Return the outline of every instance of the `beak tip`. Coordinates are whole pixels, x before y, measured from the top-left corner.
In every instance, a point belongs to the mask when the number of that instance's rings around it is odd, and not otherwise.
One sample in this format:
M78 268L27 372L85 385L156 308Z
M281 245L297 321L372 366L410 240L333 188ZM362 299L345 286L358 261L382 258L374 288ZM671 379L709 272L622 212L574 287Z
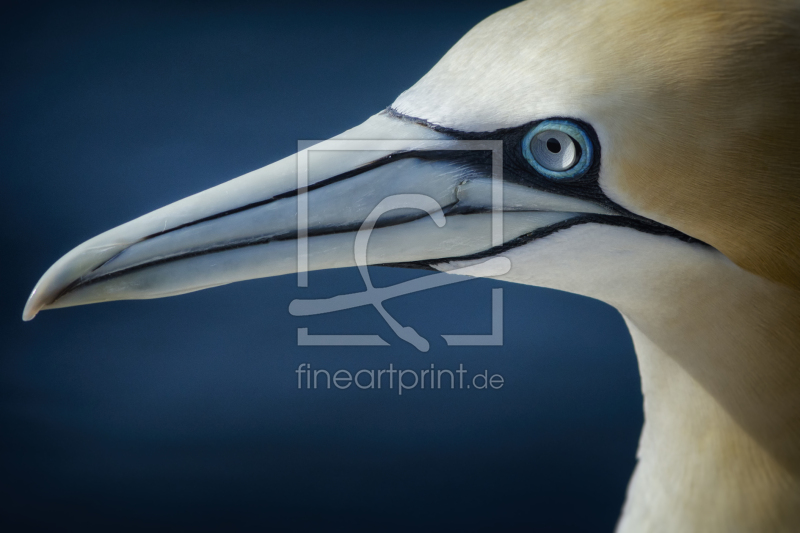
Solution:
M32 320L45 305L41 300L41 295L37 292L38 286L32 291L25 305L22 315L22 321L28 322Z

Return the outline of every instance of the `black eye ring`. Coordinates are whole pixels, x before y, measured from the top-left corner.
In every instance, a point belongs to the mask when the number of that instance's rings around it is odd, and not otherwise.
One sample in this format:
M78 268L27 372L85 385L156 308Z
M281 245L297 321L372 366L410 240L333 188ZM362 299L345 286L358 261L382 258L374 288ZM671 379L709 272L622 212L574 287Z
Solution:
M589 169L593 156L593 148L591 140L584 130L570 121L553 119L543 121L527 133L523 139L522 144L523 155L536 171L548 178L556 180L579 177Z

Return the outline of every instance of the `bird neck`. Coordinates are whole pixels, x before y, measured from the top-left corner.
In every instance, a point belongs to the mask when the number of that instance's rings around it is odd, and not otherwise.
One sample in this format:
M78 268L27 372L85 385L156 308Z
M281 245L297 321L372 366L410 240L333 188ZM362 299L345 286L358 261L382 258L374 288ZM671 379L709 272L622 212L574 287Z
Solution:
M800 531L800 292L743 270L714 248L612 229L587 227L569 237L583 239L565 264L557 265L565 271L581 272L564 288L606 301L621 312L629 326L639 361L644 402L645 422L637 455L639 462L630 485L619 531L693 531L716 532L755 531ZM589 243L602 239L615 252L591 261ZM578 271L578 261L594 267Z
M635 346L639 363L644 399L645 423L640 440L637 466L629 486L625 505L618 527L618 533L649 531L681 532L690 531L719 532L746 531L800 531L800 478L783 465L735 420L722 405L670 355L654 343L630 320L626 318Z
M638 453L639 462L631 483L619 528L620 532L659 531L800 531L800 301L800 292L743 270L714 248L628 229L587 223L507 253L513 264L525 265L504 278L510 281L555 288L596 298L616 307L628 322L639 360L644 401L645 423Z

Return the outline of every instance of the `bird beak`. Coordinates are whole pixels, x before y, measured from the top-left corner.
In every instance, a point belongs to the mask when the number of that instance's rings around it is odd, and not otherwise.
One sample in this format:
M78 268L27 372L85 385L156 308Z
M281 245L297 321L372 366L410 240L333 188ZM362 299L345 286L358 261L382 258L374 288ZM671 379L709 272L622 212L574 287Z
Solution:
M437 261L481 254L518 237L585 213L611 214L604 208L584 201L498 181L498 168L502 171L502 150L496 150L498 141L465 145L450 135L382 111L354 129L273 164L157 210L104 233L76 247L54 264L37 283L24 309L23 320L30 320L41 310L123 299L146 299L175 295L244 280L303 271L353 266L359 263L383 264ZM363 258L358 261L358 235L369 229L368 247L362 238Z

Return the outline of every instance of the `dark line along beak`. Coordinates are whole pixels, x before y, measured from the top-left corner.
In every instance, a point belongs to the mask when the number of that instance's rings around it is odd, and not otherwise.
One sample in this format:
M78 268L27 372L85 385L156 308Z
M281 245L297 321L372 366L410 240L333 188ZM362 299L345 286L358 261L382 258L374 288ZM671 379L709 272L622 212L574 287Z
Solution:
M23 320L31 320L40 310L116 300L166 297L238 281L298 272L298 205L307 205L307 269L312 270L355 266L354 241L361 224L381 201L392 195L425 195L438 203L446 217L444 226L438 227L426 212L413 207L397 208L383 215L370 236L367 260L369 264L407 263L478 254L492 248L492 189L491 158L468 150L437 149L437 143L448 147L456 139L418 124L380 113L352 130L278 162L172 204L106 232L78 246L55 263L37 283L24 309ZM617 214L590 202L507 183L502 183L502 242L587 214L613 215ZM341 140L370 140L370 149L340 149ZM298 184L298 162L304 171L308 182Z

